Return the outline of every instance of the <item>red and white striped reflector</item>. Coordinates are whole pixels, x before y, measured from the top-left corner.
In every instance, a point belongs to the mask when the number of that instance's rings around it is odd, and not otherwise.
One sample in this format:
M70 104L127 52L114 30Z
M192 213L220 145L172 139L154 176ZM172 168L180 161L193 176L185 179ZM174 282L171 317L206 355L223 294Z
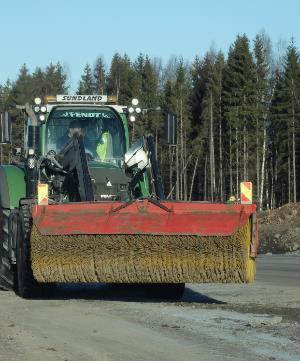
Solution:
M240 185L240 193L241 204L252 204L252 182L241 182Z
M48 184L39 183L38 186L38 204L41 205L48 205Z

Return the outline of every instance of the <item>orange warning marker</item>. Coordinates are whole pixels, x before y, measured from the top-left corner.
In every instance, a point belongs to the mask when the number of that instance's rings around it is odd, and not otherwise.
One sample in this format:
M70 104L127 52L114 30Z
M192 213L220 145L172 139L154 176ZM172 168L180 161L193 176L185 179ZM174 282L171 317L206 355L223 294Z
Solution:
M241 195L240 193L241 204L252 204L252 182L241 182L240 185L240 189Z
M38 186L38 205L48 205L48 184L39 183Z

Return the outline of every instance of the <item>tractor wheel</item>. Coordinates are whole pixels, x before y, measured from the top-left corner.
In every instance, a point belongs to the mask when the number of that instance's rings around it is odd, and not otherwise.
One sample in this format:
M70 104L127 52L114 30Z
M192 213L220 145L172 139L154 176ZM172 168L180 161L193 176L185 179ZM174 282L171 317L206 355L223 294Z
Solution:
M9 234L8 235L9 229L9 221L10 209L0 208L0 288L7 290L12 290L14 286L14 270L12 265L9 259L8 240Z
M33 298L39 296L39 286L38 282L34 279L33 274L31 267L31 255L30 238L30 234L32 223L31 214L27 205L24 205L20 211L19 228L16 251L17 267L17 294L23 298Z
M148 289L150 292L150 296L155 298L173 300L180 300L182 297L185 290L185 283L157 283L155 284L150 284Z

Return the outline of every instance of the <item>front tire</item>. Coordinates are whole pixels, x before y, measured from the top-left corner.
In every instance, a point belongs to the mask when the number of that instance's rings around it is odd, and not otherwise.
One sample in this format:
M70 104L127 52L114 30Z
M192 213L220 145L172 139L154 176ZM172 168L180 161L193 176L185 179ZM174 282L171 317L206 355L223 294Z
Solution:
M8 209L0 208L0 288L7 290L12 290L14 286L14 268L10 261L8 245L9 229L9 220L10 210Z
M32 298L38 296L39 286L38 282L34 279L32 270L31 265L31 254L30 235L32 223L31 215L26 205L21 211L20 209L20 214L19 225L16 251L17 269L17 293L20 297L25 298Z

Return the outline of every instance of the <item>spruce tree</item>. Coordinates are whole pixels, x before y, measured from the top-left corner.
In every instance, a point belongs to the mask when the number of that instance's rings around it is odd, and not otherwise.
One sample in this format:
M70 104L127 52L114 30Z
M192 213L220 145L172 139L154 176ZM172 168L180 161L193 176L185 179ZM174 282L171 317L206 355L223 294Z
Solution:
M11 110L13 105L11 101L10 95L12 87L12 84L9 79L8 79L4 85L0 85L0 112L12 111ZM6 164L10 162L11 148L12 147L8 144L1 144L0 147L0 164Z
M129 105L133 97L136 97L136 77L134 69L132 64L129 58L126 54L122 57L120 54L116 53L113 57L111 63L110 69L108 77L108 90L109 94L116 95L118 98L118 104Z
M283 73L278 69L275 75L274 93L272 99L270 111L270 121L268 127L268 132L270 139L270 144L269 144L272 168L271 171L273 187L274 201L274 207L277 207L287 202L288 202L288 168L287 170L288 161L287 157L288 151L288 144L287 140L288 136L288 131L285 120L285 113L286 109L284 97L283 96L285 88Z
M56 63L58 64L54 64L50 63L50 65L46 67L45 73L45 77L48 87L47 91L49 95L63 94L67 92L68 88L67 83L67 76L60 62Z
M277 150L276 165L275 171L276 181L275 187L276 187L278 203L283 204L287 202L297 202L299 191L299 185L297 185L297 179L299 175L299 155L298 151L299 147L299 128L300 106L300 68L299 55L292 39L286 53L285 62L283 72L276 86L276 95L272 105L272 119L275 136L273 147Z
M102 94L100 95L106 94L107 89L106 82L106 76L105 65L104 61L102 57L98 57L100 58L97 58L94 68L93 75L94 79L94 83L95 87L94 92L97 94Z
M269 112L270 95L270 68L267 44L266 43L264 37L261 35L257 35L254 42L255 73L255 92L256 104L255 108L256 112L255 114L256 122L255 120L256 134L256 173L255 186L257 197L257 201L259 204L260 209L262 209L265 181L265 173L267 142L267 120Z
M94 94L94 84L91 66L88 64L86 64L78 87L77 94Z
M239 184L241 180L255 179L255 159L253 155L255 151L255 75L253 58L249 48L249 41L246 35L238 36L233 46L230 48L224 74L223 91L223 98L224 114L229 132L229 136L227 146L229 157L229 191L231 194L235 193L237 198L239 197Z

